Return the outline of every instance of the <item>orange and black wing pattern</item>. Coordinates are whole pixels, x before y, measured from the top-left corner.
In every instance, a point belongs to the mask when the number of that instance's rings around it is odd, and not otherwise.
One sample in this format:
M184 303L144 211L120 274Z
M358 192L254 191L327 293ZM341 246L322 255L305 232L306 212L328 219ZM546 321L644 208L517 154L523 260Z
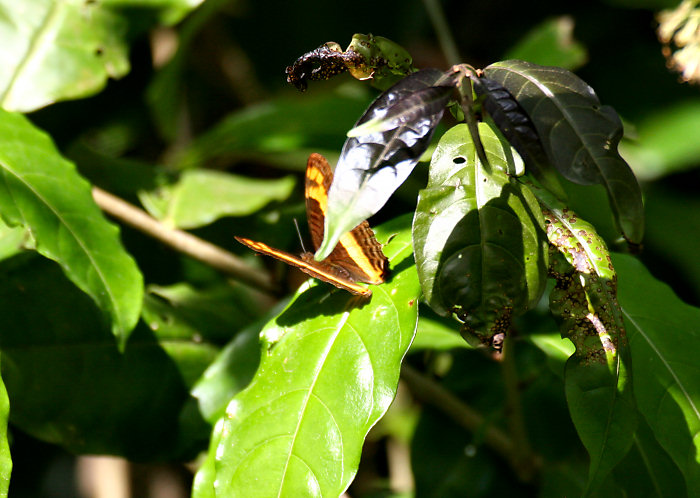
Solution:
M310 275L354 294L367 297L371 296L371 290L355 282L378 284L384 282L388 272L388 261L382 252L381 247L368 223L365 221L343 236L329 256L320 262L313 259L313 253L305 253L298 257L286 252L271 247L263 243L240 237L235 237L239 242L260 253L274 257L296 267ZM332 172L330 166L324 157L315 153L310 155L307 163L305 192L308 223L314 250L319 247L323 239L328 190L332 182Z

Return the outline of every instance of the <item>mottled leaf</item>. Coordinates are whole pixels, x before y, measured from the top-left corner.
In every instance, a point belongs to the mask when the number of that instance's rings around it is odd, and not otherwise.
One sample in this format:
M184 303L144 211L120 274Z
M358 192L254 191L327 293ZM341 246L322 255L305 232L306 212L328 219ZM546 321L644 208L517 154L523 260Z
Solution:
M616 296L616 276L605 244L592 226L548 197L538 192L547 209L543 210L547 224L547 233L552 249L550 274L556 279L556 284L550 295L550 309L559 323L562 336L571 340L576 350L566 363L565 376L566 395L572 419L591 459L588 484L588 492L599 488L617 463L626 455L632 443L636 425L636 408L631 385L631 370L623 320Z
M683 303L668 286L657 280L633 257L622 255L614 255L613 261L619 273L619 298L626 325L634 370L634 390L639 410L652 430L656 439L671 457L685 478L688 496L697 496L700 492L700 407L700 367L697 360L697 352L700 348L700 309Z
M620 156L617 147L623 133L622 124L616 112L610 106L601 106L593 89L572 73L562 68L540 66L522 61L513 60L495 63L484 70L486 76L500 83L510 92L529 115L536 128L551 162L566 179L583 185L600 184L606 188L616 222L627 239L636 243L641 242L644 226L643 211L640 188L630 168Z
M502 144L491 129L482 122L479 132L490 166L485 168L479 161L466 125L457 125L443 135L433 156L428 187L420 192L413 228L417 268L425 297L432 309L441 314L458 313L478 339L490 343L492 337L508 328L511 315L521 313L537 302L543 291L546 278L547 255L543 221L536 199L529 191L506 174L515 159L509 147Z
M339 496L347 488L356 472L362 445L367 432L386 411L396 392L401 361L411 342L416 326L419 288L413 265L408 217L403 217L376 230L378 240L386 243L391 235L396 234L383 248L391 263L393 273L390 282L374 287L370 302L363 302L345 292L318 283L301 291L287 308L263 330L262 336L266 345L258 372L249 387L233 399L227 410L222 440L216 451L217 459L216 496Z
M389 128L347 139L334 172L334 180L329 192L328 213L325 220L324 241L316 253L316 259L321 260L331 252L341 236L380 210L393 193L406 179L429 144L435 128L441 118L452 88L448 82L440 83L444 77L444 72L434 69L426 69L408 76L379 96L356 123L356 128L368 122L388 123Z
M29 229L36 242L37 251L44 256L58 262L70 280L90 296L111 320L113 332L122 346L138 319L142 302L143 290L142 277L134 261L121 245L118 228L106 220L92 199L89 184L77 174L73 165L62 158L49 138L30 124L23 116L0 111L0 213L10 225L21 225Z
M179 181L174 185L160 188L151 192L142 192L139 196L143 204L151 214L170 226L183 229L197 228L211 223L222 217L229 216L244 216L254 213L271 202L284 200L289 197L295 184L295 178L290 176L277 179L257 179L216 171L199 169L184 171Z

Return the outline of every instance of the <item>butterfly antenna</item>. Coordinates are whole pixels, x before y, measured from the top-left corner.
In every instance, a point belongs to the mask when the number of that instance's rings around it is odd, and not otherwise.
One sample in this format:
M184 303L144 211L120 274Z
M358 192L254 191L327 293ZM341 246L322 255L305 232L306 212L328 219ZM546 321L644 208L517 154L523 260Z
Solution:
M301 233L299 228L298 223L296 218L293 219L296 229L299 239L302 248L302 252L304 252L305 254L306 251Z

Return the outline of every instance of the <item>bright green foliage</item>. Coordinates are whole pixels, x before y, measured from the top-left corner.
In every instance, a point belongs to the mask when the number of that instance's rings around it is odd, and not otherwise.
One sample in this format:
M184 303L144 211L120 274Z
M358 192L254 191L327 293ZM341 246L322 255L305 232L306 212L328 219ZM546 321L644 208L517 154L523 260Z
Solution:
M176 228L189 229L200 227L226 216L244 216L252 214L271 202L284 200L289 197L296 183L294 177L286 177L279 179L261 180L209 170L189 170L184 172L177 183L166 187L162 187L153 192L143 192L140 196L141 201L150 213L168 225Z
M12 225L21 225L29 229L36 242L36 250L42 255L59 263L70 280L82 290L87 293L111 320L113 333L123 347L139 316L143 293L143 280L140 272L131 256L122 248L117 227L107 221L93 201L88 183L77 174L73 165L61 157L49 138L33 126L21 115L0 111L0 212L4 220Z
M522 313L539 300L545 283L547 259L543 220L536 200L528 188L509 178L505 172L516 168L511 164L516 160L509 148L505 148L490 128L483 123L478 130L490 164L486 166L479 162L465 124L457 125L443 135L432 159L428 188L421 191L414 222L414 242L419 275L424 294L432 309L442 314L457 313L464 319L469 335L475 336L475 343L489 343L494 336L507 330L511 315Z
M413 268L408 218L404 217L377 229L377 239L385 243L390 236L396 234L384 248L393 272L390 282L374 287L371 299L367 304L344 292L317 285L302 290L279 316L269 323L262 333L265 346L259 370L248 388L232 400L227 409L221 442L217 450L217 496L335 496L341 494L350 483L356 471L362 445L368 431L384 413L395 395L401 361L411 342L416 326L419 289Z

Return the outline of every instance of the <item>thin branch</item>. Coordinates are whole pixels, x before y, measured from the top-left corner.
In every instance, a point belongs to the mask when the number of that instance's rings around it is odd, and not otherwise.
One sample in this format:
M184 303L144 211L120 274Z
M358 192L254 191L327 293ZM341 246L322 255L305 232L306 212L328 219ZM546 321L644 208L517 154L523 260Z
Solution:
M529 481L539 469L541 461L534 453L530 444L525 426L516 367L513 340L506 334L501 363L506 395L506 416L511 433L515 442L513 458L517 465L516 470L522 480Z
M427 12L429 16L442 50L449 64L454 65L461 63L459 53L439 0L423 0Z
M401 377L407 384L416 398L434 406L443 412L457 423L472 433L482 433L484 443L503 458L522 479L520 463L515 457L517 453L515 443L505 432L491 424L479 413L464 403L447 390L437 383L423 375L408 365L404 364L401 371ZM530 474L529 478L535 477Z
M237 280L261 290L273 293L276 289L265 274L251 267L239 258L217 246L186 232L168 227L152 217L141 209L97 187L92 187L93 198L100 208L111 216L132 227L156 239L178 251L233 277Z

